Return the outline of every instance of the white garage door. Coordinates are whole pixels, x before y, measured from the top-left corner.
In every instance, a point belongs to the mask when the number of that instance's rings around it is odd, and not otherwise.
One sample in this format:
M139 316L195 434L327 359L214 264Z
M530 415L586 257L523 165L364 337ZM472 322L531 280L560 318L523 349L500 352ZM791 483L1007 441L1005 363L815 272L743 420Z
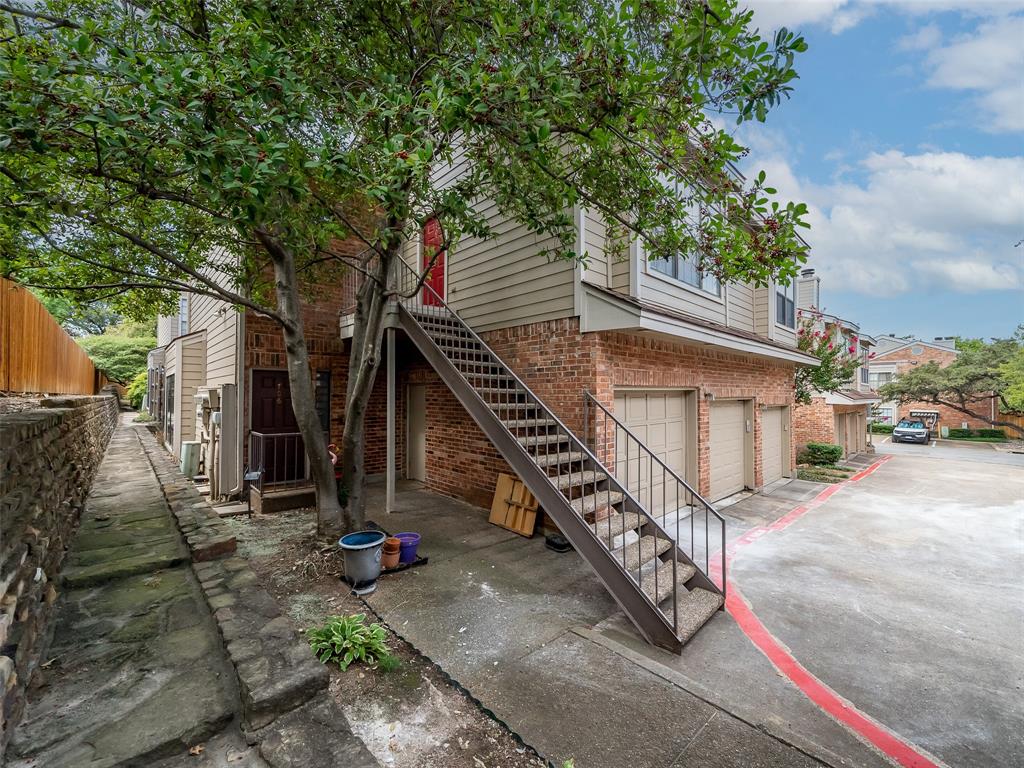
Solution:
M686 430L683 392L647 392L625 391L616 393L615 414L653 454L681 477L685 477L685 442ZM616 441L616 475L648 510L676 509L676 484L670 481L666 486L662 469L645 458L646 452L639 450L637 444L620 432ZM680 498L680 505L686 501Z
M743 402L737 401L713 402L710 412L710 501L715 501L742 490L745 486L745 410Z
M783 477L784 464L783 457L783 408L770 408L762 411L761 422L763 484L767 485Z

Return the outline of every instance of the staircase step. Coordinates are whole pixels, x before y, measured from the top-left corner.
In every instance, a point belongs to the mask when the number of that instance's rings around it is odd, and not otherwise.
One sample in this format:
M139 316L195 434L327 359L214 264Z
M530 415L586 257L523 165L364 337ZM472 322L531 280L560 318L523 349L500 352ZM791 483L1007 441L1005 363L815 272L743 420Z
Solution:
M676 603L678 615L677 635L685 643L716 613L723 603L723 599L721 595L702 588L695 588L686 592L677 592ZM673 609L671 603L661 606L662 611L671 624L673 616Z
M513 394L525 396L527 394L525 390L512 387L505 388L497 387L483 387L475 390L482 395L504 395Z
M537 465L543 468L565 464L569 464L582 462L586 458L586 454L580 451L573 451L569 452L563 452L553 453L546 455L541 454L534 457Z
M608 476L603 472L588 470L571 472L553 477L551 479L552 483L561 490L565 491L572 488L589 486L592 488L596 483L607 480Z
M600 520L590 526L597 536L605 542L612 538L623 535L624 532L634 531L647 522L647 517L634 512L619 513L614 511L611 515Z
M471 372L464 375L468 379L478 380L492 382L502 381L515 382L514 378L506 373L475 373ZM500 390L504 392L509 390Z
M526 418L520 419L504 420L502 423L510 430L516 429L535 428L548 427L557 426L558 422L555 419Z
M673 589L673 580L672 576L673 564L672 559L657 561L656 569L639 577L643 590L657 606L671 596ZM676 578L674 583L678 586L679 594L685 592L685 583L696 573L696 568L691 564L679 560L676 565ZM671 622L671 603L666 610L666 614Z
M612 557L630 571L635 571L672 547L672 541L650 535L641 537L638 541L612 551Z
M517 437L518 442L525 447L544 445L557 445L569 442L568 436L563 433L558 434L534 435L523 436Z
M490 410L503 412L508 411L520 411L524 412L535 411L540 411L541 407L535 402L492 402L490 405Z
M621 502L624 498L624 494L614 491L599 491L598 493L586 495L570 501L570 506L579 514L584 515L593 513L600 509L609 508Z

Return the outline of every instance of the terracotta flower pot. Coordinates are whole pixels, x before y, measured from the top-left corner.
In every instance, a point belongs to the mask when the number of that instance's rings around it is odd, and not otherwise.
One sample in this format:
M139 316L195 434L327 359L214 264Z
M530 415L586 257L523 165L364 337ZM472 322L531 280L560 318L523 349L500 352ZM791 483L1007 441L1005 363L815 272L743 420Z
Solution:
M385 540L381 560L381 565L382 569L387 570L395 567L399 564L400 554L400 540L396 538L392 537Z

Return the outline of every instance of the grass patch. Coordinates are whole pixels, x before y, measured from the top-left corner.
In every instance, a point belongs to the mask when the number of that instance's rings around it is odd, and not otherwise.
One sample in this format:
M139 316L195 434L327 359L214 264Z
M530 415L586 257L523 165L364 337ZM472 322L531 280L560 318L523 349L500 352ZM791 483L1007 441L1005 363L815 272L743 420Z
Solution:
M797 479L830 484L847 479L855 474L855 470L849 468L836 465L825 465L821 466L813 466L797 469Z

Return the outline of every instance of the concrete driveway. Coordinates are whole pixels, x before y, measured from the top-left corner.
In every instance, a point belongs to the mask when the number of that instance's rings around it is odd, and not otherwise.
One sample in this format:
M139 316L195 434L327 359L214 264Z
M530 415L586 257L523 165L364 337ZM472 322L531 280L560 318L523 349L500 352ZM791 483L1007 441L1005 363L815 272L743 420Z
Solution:
M857 710L934 763L975 768L1024 765L1024 456L940 443L935 447L883 444L878 450L889 459L869 476L843 487L788 525L736 548L730 574L757 618L799 664ZM733 626L718 626L720 646L695 641L671 667L709 687L719 705L736 712L758 689L779 690L759 676L731 682L717 654L736 645ZM811 721L790 723L788 728L857 765L864 761ZM725 511L741 531L743 503ZM775 711L784 715L792 705L776 698ZM711 641L711 632L697 638Z
M927 445L903 443L894 444L888 436L873 435L877 455L887 455L910 456L943 460L951 460L1024 467L1024 454L1018 454L997 450L989 443L962 441L937 440Z

